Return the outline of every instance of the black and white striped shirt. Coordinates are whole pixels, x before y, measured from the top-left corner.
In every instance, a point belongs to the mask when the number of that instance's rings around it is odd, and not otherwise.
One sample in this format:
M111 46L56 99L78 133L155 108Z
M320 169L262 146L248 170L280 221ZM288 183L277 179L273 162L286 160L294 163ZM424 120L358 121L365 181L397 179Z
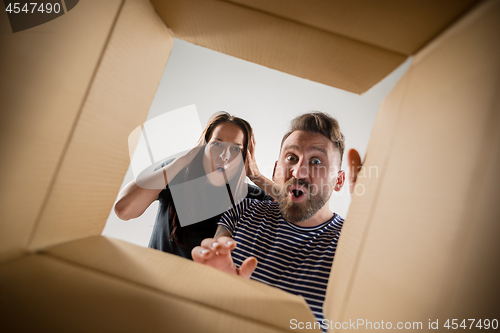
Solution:
M219 223L229 231L238 244L232 255L235 264L239 267L244 260L250 256L255 256L258 260L258 265L251 278L294 294L303 296L314 314L317 320L321 321L323 317L322 308L324 301L329 276L344 219L335 213L332 219L318 226L312 227L301 227L286 221L282 216L277 202L245 199L235 208L229 210L223 214Z

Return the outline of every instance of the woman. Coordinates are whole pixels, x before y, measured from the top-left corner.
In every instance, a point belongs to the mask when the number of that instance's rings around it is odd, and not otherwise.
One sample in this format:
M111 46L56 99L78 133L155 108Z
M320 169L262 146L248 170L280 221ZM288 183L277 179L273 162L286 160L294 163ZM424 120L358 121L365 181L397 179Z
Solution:
M273 200L270 196L258 188L244 183L245 171L252 181L265 190L272 188L272 182L259 173L253 155L254 147L253 132L251 127L245 120L220 111L210 119L200 138L197 146L188 153L174 161L170 160L161 165L152 173L128 184L122 191L115 205L115 212L119 218L126 220L140 216L152 202L159 199L159 207L149 247L157 249L191 259L191 249L199 245L203 239L213 237L222 212L219 206L223 198L233 205L238 203L233 201L241 196L243 186L248 186L247 197L263 200Z

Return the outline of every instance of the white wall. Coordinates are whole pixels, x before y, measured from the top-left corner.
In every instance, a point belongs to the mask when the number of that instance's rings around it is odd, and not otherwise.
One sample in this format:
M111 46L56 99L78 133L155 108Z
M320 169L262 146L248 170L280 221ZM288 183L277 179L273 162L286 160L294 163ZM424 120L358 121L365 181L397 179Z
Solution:
M282 136L286 131L291 119L305 112L315 110L326 112L336 117L346 138L346 153L351 148L356 148L363 158L372 128L380 103L407 69L411 60L407 61L387 77L362 96L290 75L207 49L176 39L161 82L147 118L151 119L163 113L192 104L196 105L203 126L215 111L223 110L247 120L253 127L256 138L256 158L261 172L270 179L278 154ZM153 203L141 217L128 221L122 221L111 211L102 234L147 247L156 215L157 203ZM342 192L333 194L330 203L331 209L345 218L350 202L350 197L347 183ZM130 167L123 181L122 187L133 179ZM343 168L347 169L345 154Z

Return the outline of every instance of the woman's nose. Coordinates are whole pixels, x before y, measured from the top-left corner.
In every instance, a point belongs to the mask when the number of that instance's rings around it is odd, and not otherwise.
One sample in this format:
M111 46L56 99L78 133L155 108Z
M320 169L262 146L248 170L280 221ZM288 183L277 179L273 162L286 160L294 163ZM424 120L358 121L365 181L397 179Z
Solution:
M226 162L230 160L231 155L229 149L230 148L227 148L222 151L222 152L219 156L222 160Z

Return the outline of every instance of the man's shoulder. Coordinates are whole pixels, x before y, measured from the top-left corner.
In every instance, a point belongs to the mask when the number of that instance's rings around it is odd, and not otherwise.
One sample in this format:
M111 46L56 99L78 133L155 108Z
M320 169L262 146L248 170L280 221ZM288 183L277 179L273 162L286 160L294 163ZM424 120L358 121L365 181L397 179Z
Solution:
M240 218L247 219L251 219L252 221L261 220L279 220L280 216L279 204L274 201L263 201L249 198L245 198L238 206L239 214Z
M323 231L324 236L338 238L342 230L344 223L344 219L339 215L335 213L333 214L335 214L332 219L321 228Z
M344 218L342 218L339 214L335 213L333 214L335 214L333 218L332 219L331 223L335 225L336 226L342 227L344 223Z
M274 201L268 200L260 200L252 198L246 198L242 200L242 205L245 209L243 210L274 210L279 209L278 203Z

